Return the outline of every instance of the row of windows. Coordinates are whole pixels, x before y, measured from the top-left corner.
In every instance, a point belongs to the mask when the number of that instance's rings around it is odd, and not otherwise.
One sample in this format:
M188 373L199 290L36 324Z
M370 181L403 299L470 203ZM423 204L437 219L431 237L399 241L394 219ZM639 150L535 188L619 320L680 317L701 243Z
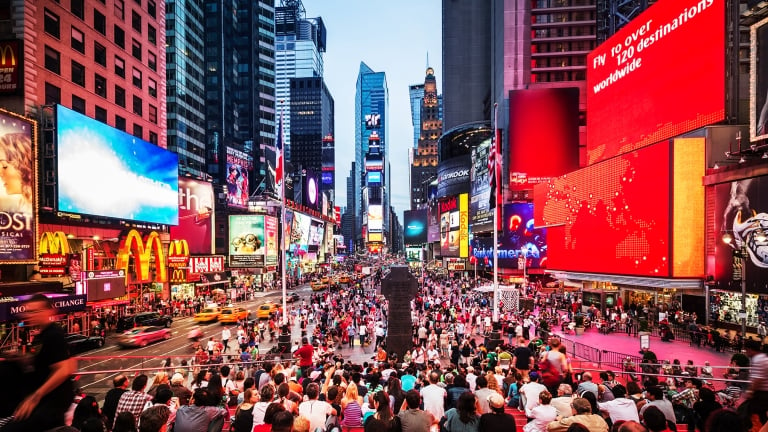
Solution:
M531 75L531 82L552 82L575 81L582 81L586 80L586 71L556 71L554 72L533 72Z
M562 12L539 14L534 14L530 17L533 24L554 23L563 23L583 21L594 21L596 18L596 13L595 9L590 11Z
M532 0L532 8L553 8L562 7L585 6L595 6L595 0Z
M539 29L534 30L534 38L558 38L576 36L595 36L595 28L592 26L579 26L575 27L562 27Z
M586 56L570 56L568 57L561 57L541 58L533 59L531 62L531 68L557 67L584 66L586 65Z
M595 48L595 41L574 41L570 42L563 42L541 43L536 43L535 46L536 51L534 53L574 52L575 51L590 51Z

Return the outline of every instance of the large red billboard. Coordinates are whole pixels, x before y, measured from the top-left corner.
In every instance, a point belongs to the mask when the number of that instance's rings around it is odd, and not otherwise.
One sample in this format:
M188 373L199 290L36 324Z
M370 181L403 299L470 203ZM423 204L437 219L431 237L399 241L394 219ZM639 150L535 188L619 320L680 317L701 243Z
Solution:
M670 143L662 142L576 171L535 187L535 216L537 226L548 226L548 268L556 270L664 277L670 276L670 184Z
M196 255L208 255L212 253L212 220L214 201L213 189L211 183L200 181L185 177L179 177L179 225L171 227L171 235L173 239L186 240L189 246L190 253Z
M590 53L587 58L587 162L590 164L723 120L725 115L725 0L661 0L655 4Z

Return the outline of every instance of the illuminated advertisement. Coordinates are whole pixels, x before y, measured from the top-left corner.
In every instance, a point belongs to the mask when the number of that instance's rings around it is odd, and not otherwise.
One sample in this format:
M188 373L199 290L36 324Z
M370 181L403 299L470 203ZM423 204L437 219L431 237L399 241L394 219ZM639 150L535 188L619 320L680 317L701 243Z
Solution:
M751 26L751 45L752 49L751 56L750 81L750 141L764 140L768 138L768 24L768 19L764 19Z
M265 260L267 265L273 265L277 263L280 250L279 251L278 228L278 221L276 217L269 216L265 216L264 229L266 241L266 258Z
M378 243L382 242L383 238L383 234L380 232L369 232L368 235L368 243Z
M488 155L492 140L488 139L476 147L471 150L472 164L470 174L470 196L469 215L472 232L482 232L491 231L493 227L493 213L490 207L490 189L488 163Z
M126 295L126 274L124 270L119 270L109 270L89 271L84 273L85 277L84 282L88 302L116 298Z
M586 120L587 163L590 164L649 145L703 126L718 122L725 119L725 0L663 0L656 3L626 25L587 56L587 116ZM695 68L697 73L682 73Z
M463 194L459 195L459 225L458 229L459 237L459 256L462 258L468 258L469 226L468 203L468 194Z
M367 183L370 185L380 185L382 182L382 176L380 171L369 171L371 172L367 172Z
M515 182L511 179L509 187L513 189L530 189L533 183L537 183L547 178L560 176L579 169L579 88L547 88L545 89L515 90L509 92L509 125L508 132L509 151L508 172L513 173L524 173L525 176L517 175L510 178L525 178L526 182Z
M294 212L286 209L285 214L285 226L283 227L284 233L283 231L284 246L285 250L288 250L292 241L292 237L294 218Z
M248 208L249 188L249 174L253 168L252 157L246 153L227 146L226 170L227 192L227 202L230 207L243 208Z
M434 200L429 201L427 212L428 212L427 242L436 242L441 240L440 217L438 201Z
M317 246L321 243L324 233L324 223L322 222L312 220L310 225L309 232L308 245L313 246Z
M383 228L383 210L381 205L368 205L368 227L369 231L381 231Z
M265 177L264 179L266 191L278 197L280 196L281 191L279 190L279 186L277 182L277 175L276 170L277 158L276 149L271 146L263 145L263 153L265 173Z
M377 129L381 128L381 118L380 114L366 114L365 117L365 123L366 129L370 130L371 129Z
M515 203L511 204L505 204L503 209L504 219L502 223L503 231L499 237L498 258L499 268L512 269L521 269L519 258L525 257L527 269L547 268L547 240L546 229L540 228L535 228L532 203ZM479 237L475 236L472 240L472 255L476 257L479 263L484 263L487 257L489 267L493 265L493 236Z
M454 197L439 201L440 217L440 244L441 256L446 257L459 257L460 253L460 222L459 197Z
M420 247L407 247L405 248L406 256L406 262L417 262L421 261L422 248Z
M294 252L298 249L302 249L306 252L308 249L308 245L311 226L311 218L303 213L294 212L291 239L290 251Z
M715 197L714 231L718 237L715 246L715 262L714 275L717 288L741 291L740 280L745 273L748 292L765 292L765 287L768 282L768 242L758 240L758 233L768 234L768 177L762 176L716 185L715 190ZM743 247L746 253L743 259L734 256L734 251ZM731 234L733 240L727 245L720 237L725 233ZM742 268L745 260L746 266Z
M319 178L316 172L310 170L306 170L306 174L304 175L303 202L304 205L314 210L320 210L320 195Z
M548 231L548 268L557 270L665 277L670 276L669 260L670 248L670 143L665 141L576 171L535 187L535 219L538 226L553 226Z
M264 265L266 249L265 246L265 216L261 215L229 215L229 263L230 267L260 267Z
M334 172L332 171L323 171L321 174L321 181L323 185L333 185L334 183Z
M472 163L470 154L456 157L441 162L438 166L437 175L438 179L437 192L437 197L442 198L470 192L470 171Z
M423 244L427 242L427 223L428 213L426 209L422 210L405 210L403 217L404 241L405 245L412 245Z
M203 255L212 253L212 218L214 207L214 195L211 183L200 181L185 177L179 177L178 201L179 215L178 226L172 226L170 230L172 239L186 239L191 254Z
M0 109L0 165L2 169L0 173L0 236L3 240L0 244L0 262L8 263L15 262L36 262L37 258L36 253L37 249L35 213L37 184L36 156L33 144L35 126L34 122Z
M23 41L19 39L8 40L0 41L0 94L8 95L20 93L23 88L23 61L24 57L23 50Z
M62 106L56 105L58 184L58 211L177 226L179 214L178 169L178 155Z

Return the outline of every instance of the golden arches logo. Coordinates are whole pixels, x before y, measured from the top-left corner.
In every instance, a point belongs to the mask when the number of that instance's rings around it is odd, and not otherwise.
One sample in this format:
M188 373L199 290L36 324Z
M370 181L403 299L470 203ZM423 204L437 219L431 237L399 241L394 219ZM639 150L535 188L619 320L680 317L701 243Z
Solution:
M116 267L127 271L131 253L133 253L134 260L134 264L136 268L136 282L140 283L157 282L167 282L167 269L161 241L157 232L153 231L143 238L137 230L130 230L121 240L117 258ZM153 251L155 256L156 277L153 281L150 275L150 262Z
M41 234L39 245L39 254L51 254L62 255L69 254L70 250L66 234L60 231L54 232L45 232Z
M16 48L13 44L13 42L0 45L0 67L15 67L17 64L16 52L15 51ZM10 64L6 62L10 56Z
M173 283L184 283L187 281L187 277L186 270L181 268L174 268L171 272L170 282Z
M188 243L185 239L179 240L174 240L170 242L168 256L171 257L189 257L190 255Z

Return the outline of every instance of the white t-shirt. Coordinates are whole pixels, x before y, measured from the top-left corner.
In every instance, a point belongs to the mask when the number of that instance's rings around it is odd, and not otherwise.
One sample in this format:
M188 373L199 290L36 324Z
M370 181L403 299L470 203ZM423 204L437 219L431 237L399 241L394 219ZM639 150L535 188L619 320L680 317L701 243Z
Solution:
M436 419L442 418L444 414L444 401L447 396L447 392L444 388L434 384L430 384L422 389L421 391L424 407L424 411L431 413Z
M638 410L634 401L630 399L621 397L607 402L598 402L599 409L608 413L613 423L615 423L620 420L639 422Z
M318 428L325 430L326 417L331 414L333 407L326 402L317 400L309 400L311 401L302 402L299 406L299 414L307 418L310 423L309 431L314 431Z

